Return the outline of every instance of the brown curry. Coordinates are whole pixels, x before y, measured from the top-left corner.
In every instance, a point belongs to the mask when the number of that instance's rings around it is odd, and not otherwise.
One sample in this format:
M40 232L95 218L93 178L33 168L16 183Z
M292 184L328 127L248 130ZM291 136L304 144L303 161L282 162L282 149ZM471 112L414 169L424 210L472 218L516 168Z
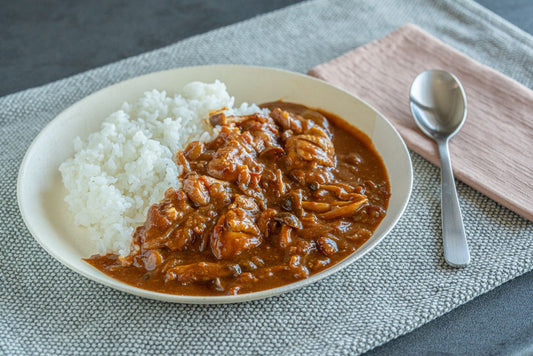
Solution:
M111 254L93 256L86 261L107 275L133 286L159 292L187 295L223 295L247 293L282 286L308 277L337 263L352 253L370 238L386 213L390 194L389 184L384 164L365 135L336 116L292 103L275 102L262 105L270 110L270 115L227 116L221 111L210 116L210 123L221 128L218 136L210 142L191 142L184 150L177 153L177 162L182 168L180 179L183 188L166 190L164 199L150 207L145 224L137 228L133 236L130 255L123 257Z

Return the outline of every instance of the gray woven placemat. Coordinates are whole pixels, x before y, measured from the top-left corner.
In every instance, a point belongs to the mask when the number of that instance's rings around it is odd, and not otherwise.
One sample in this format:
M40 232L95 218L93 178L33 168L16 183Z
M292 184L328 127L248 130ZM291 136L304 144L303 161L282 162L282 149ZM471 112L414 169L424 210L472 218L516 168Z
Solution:
M205 306L174 305L131 296L97 284L67 269L41 249L27 231L18 212L15 190L17 170L25 151L38 132L62 110L87 95L110 84L148 72L188 65L215 63L236 63L272 66L302 72L362 44L378 38L408 22L417 24L442 40L476 59L501 71L529 87L533 87L533 39L471 1L411 1L391 0L375 2L338 0L307 2L180 42L165 48L128 59L40 87L0 98L0 200L0 350L5 354L154 353L194 354L201 353L217 355L226 353L261 354L351 354L363 352L411 330L495 287L533 268L533 225L463 184L458 185L473 262L467 269L447 269L442 257L439 206L439 170L416 155L412 154L415 176L413 195L405 215L386 240L364 258L345 270L309 287L270 299L235 305Z

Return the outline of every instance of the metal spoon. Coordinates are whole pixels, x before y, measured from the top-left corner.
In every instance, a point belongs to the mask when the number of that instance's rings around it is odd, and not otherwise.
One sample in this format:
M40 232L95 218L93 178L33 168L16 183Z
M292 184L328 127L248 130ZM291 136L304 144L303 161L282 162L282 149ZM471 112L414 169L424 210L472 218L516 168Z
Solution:
M466 266L470 261L470 257L454 180L448 147L448 140L457 133L465 121L466 115L466 98L462 85L456 77L448 72L440 70L431 70L420 73L413 82L410 91L410 107L416 123L420 129L437 142L441 165L441 195L442 225L444 252L445 261L452 266L459 267Z

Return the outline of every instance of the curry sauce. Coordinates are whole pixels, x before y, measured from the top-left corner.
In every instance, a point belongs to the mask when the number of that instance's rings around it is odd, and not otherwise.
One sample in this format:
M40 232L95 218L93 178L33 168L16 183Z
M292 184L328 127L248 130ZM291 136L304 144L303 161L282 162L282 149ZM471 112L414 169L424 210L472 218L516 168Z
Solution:
M268 115L260 113L246 116L227 116L222 112L212 113L210 123L220 130L218 136L210 142L192 142L176 155L177 164L181 166L181 189L168 188L164 198L149 209L145 224L136 228L129 256L97 255L85 260L107 275L133 286L158 292L186 295L226 295L246 293L274 288L306 278L336 264L356 250L369 239L385 215L390 195L390 187L385 166L367 136L335 115L291 103L274 102L261 105L271 110Z

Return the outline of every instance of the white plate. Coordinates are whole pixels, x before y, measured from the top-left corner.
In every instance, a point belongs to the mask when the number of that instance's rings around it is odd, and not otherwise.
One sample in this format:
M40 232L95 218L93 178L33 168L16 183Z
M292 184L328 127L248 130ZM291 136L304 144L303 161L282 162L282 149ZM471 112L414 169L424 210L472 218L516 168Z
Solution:
M388 120L367 104L345 92L326 83L308 76L276 69L250 66L213 65L182 68L149 74L119 83L99 91L74 104L59 115L42 130L28 150L19 171L17 190L18 201L22 216L30 232L46 251L69 268L95 281L122 291L144 297L172 302L189 303L224 303L239 302L268 297L296 289L317 281L351 264L376 246L394 226L402 214L408 202L412 185L412 169L409 154L404 142ZM105 275L82 260L97 252L94 246L87 238L87 232L73 224L73 218L64 201L66 191L62 183L58 167L64 160L73 155L73 140L77 135L85 139L90 133L99 129L101 121L111 113L119 109L124 101L132 101L151 89L165 90L169 93L174 93L191 81L211 82L218 78L227 85L229 93L235 97L237 102L245 101L259 103L280 100L300 103L313 108L320 108L340 116L367 134L383 159L390 178L391 194L387 215L372 237L359 249L340 263L309 278L282 287L253 293L231 296L202 297L173 295L148 291L124 284Z

